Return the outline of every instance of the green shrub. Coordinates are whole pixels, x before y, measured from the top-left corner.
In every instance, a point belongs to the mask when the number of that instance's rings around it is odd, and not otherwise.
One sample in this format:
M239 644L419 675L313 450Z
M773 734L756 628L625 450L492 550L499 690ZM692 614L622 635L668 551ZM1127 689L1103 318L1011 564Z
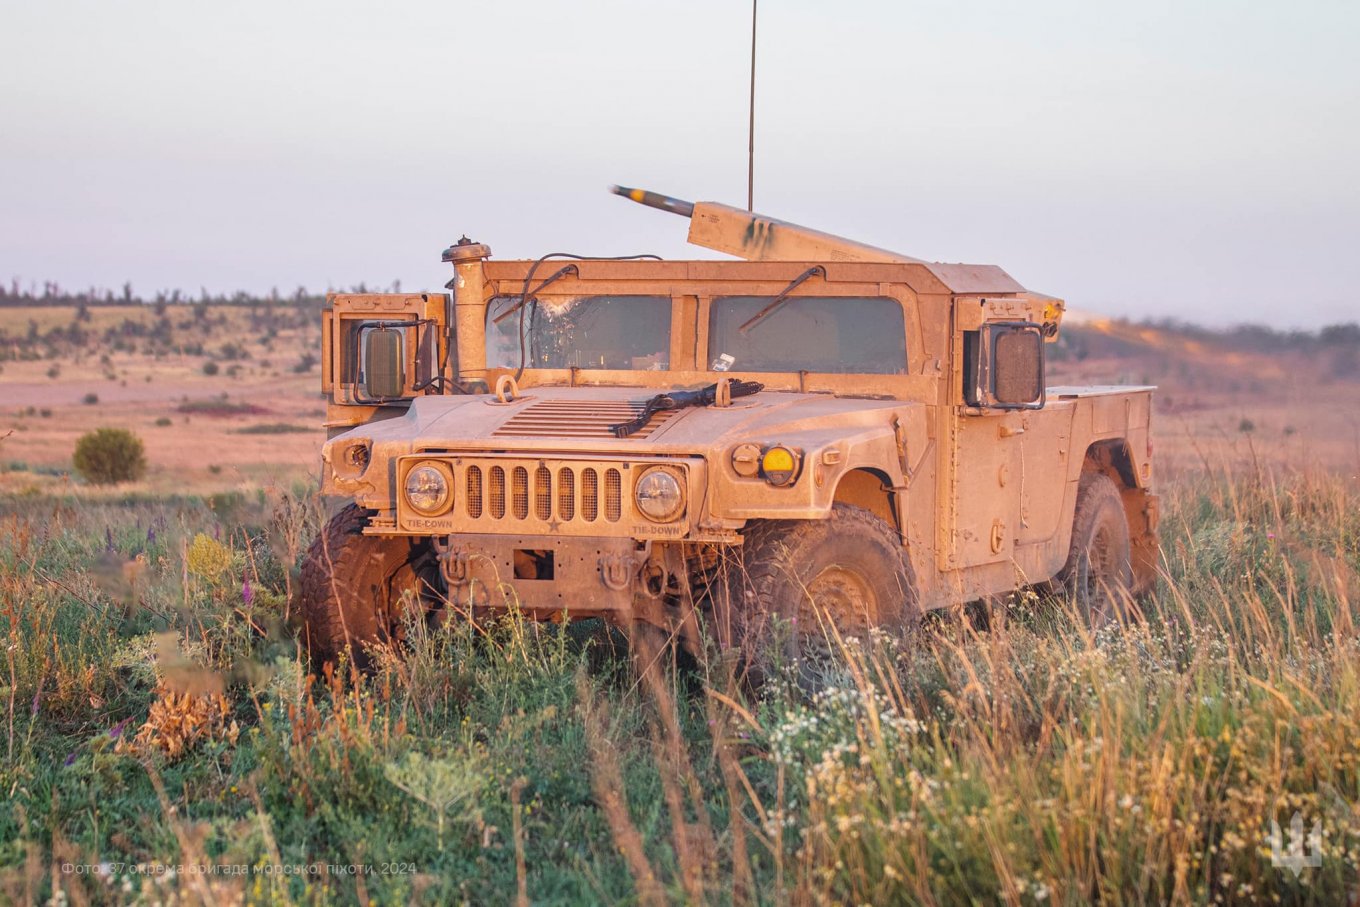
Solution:
M158 427L167 427L172 425L172 421L169 417L163 416L157 418L154 424Z
M92 484L112 484L139 479L144 475L147 467L143 443L135 434L125 429L105 428L97 429L82 436L77 442L73 457L73 464L77 472Z
M202 367L202 373L207 376L213 376L217 375L219 371L219 367L217 363L213 361L206 361Z
M95 393L91 392L84 395L81 402L86 405L97 405L99 402L99 396Z

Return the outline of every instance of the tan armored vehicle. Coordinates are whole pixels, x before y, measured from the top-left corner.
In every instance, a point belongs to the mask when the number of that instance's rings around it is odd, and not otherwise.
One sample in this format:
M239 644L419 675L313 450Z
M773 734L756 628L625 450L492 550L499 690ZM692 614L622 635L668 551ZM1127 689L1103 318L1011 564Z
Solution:
M756 655L780 626L782 639L904 626L926 610L994 599L1020 587L1060 583L1098 620L1152 582L1158 555L1149 427L1152 387L1045 387L1044 344L1057 336L1064 303L1027 290L996 266L931 263L719 204L686 202L637 190L616 189L633 200L689 217L689 242L741 260L609 259L556 255L533 261L495 261L487 246L464 239L443 253L455 270L449 293L334 295L323 318L329 438L323 453L323 492L353 500L323 529L304 562L301 602L309 647L322 662L349 648L363 665L369 644L397 640L413 608L430 621L464 619L513 607L536 619L599 616L624 627L647 624Z

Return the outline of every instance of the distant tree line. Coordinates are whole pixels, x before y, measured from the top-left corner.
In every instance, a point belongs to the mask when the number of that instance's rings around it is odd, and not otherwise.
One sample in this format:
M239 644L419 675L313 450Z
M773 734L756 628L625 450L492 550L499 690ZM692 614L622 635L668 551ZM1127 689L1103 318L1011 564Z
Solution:
M1221 329L1213 329L1175 319L1147 320L1139 324L1178 334L1192 339L1216 341L1227 344L1236 349L1267 353L1283 350L1309 352L1337 348L1360 346L1360 323L1352 322L1330 324L1316 330L1278 329L1256 324L1243 324Z
M1059 341L1049 353L1055 360L1080 362L1089 358L1141 356L1157 356L1167 361L1213 368L1213 351L1230 351L1272 357L1288 356L1311 372L1333 378L1352 380L1360 377L1360 322L1337 323L1314 330L1280 329L1252 323L1223 328L1211 328L1174 319L1141 320L1113 319L1100 327L1078 323L1064 326ZM1156 335L1181 341L1195 341L1203 344L1204 352L1192 361L1187 359L1183 346L1158 344L1155 340ZM1153 340L1146 336L1148 328L1155 332Z
M161 306L180 305L218 306L223 305L255 307L271 305L287 305L315 308L323 307L326 293L318 293L301 286L286 294L273 287L266 295L242 291L214 294L202 287L196 295L180 290L160 290L149 296L135 290L129 281L117 290L94 287L82 290L72 290L61 286L56 281L30 282L26 284L18 278L12 278L8 285L0 284L0 306L65 305L81 307L141 305ZM390 287L369 287L363 283L348 289L330 288L326 292L368 293L373 292L400 292L400 281L394 281Z

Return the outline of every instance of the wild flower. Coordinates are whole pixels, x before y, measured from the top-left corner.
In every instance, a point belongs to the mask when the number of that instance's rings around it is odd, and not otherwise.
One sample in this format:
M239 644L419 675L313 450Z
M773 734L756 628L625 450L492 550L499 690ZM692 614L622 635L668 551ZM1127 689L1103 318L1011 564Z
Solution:
M216 540L200 532L195 535L186 552L186 566L189 573L201 579L215 583L230 569L232 562L231 550Z

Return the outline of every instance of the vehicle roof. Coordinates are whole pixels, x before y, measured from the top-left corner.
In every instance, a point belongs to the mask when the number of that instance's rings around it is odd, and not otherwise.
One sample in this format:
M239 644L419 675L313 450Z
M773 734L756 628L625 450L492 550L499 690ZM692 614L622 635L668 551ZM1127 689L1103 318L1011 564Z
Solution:
M786 261L648 260L619 261L599 260L566 260L577 266L579 280L790 280L815 264L825 268L827 282L883 282L904 283L917 293L967 295L1006 295L1026 292L1025 288L999 266L978 264L931 262L897 263L818 261L795 262ZM536 262L531 260L486 260L484 265L486 276L493 281L522 281ZM535 280L548 276L561 265L563 259L547 259L535 271Z

